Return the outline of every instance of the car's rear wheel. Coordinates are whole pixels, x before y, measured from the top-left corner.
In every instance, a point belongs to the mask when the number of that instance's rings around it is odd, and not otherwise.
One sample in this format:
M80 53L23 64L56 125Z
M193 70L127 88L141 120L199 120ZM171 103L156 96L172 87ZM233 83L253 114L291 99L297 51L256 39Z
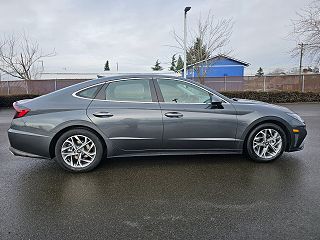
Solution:
M101 160L103 156L103 146L98 136L97 136L92 132L88 130L84 129L77 128L68 131L61 135L56 144L55 149L56 160L61 167L66 170L74 172L87 172L97 167Z
M284 151L286 144L286 136L284 130L279 126L275 124L271 123L266 123L256 127L249 135L246 143L247 153L251 159L257 162L269 162L274 160L280 157Z

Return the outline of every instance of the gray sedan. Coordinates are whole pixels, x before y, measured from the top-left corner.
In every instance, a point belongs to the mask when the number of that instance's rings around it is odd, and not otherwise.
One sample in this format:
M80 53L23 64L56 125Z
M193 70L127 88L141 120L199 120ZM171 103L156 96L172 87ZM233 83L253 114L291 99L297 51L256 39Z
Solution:
M306 136L306 127L304 122L298 115L286 108L261 102L239 99L230 99L209 88L192 81L176 77L159 75L132 75L101 78L74 85L31 100L23 100L13 103L16 112L8 133L10 144L10 150L14 155L55 159L62 168L75 172L85 172L94 169L105 157L187 154L240 154L244 153L251 159L258 162L269 162L280 157L284 151L294 151L301 150Z

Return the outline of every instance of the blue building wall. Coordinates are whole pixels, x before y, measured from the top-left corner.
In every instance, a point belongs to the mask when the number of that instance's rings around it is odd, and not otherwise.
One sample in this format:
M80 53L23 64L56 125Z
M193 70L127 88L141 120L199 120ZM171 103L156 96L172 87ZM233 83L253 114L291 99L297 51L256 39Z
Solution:
M243 76L244 74L244 65L239 62L229 59L225 58L221 58L219 59L213 59L207 62L207 66L206 77L215 77L234 76ZM187 68L187 77L189 78L195 77L199 76L195 69L191 66L192 67ZM205 63L199 63L204 67L205 67ZM202 76L202 70L201 72L200 76L201 74ZM183 70L182 73L183 75Z

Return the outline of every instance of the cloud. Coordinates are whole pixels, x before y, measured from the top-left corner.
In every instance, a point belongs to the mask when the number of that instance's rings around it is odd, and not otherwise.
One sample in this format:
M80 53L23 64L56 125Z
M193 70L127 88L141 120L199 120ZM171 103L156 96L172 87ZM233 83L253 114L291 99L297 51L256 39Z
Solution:
M303 7L304 2L299 0L271 0L267 1L249 0L215 0L192 1L150 0L135 1L71 0L50 0L46 1L36 0L23 1L13 0L9 1L1 0L1 12L0 33L7 33L27 31L33 39L37 40L45 51L51 51L54 47L58 55L44 60L45 70L59 72L64 70L76 72L101 72L104 64L108 58L112 71L118 61L121 72L147 72L158 58L166 68L171 56L176 50L167 46L175 44L171 34L172 30L182 33L183 21L183 8L188 5L192 7L188 15L188 27L194 26L200 15L205 15L210 8L217 18L232 18L235 23L230 46L234 49L233 56L251 63L251 67L248 72L255 72L257 68L261 66L266 68L291 65L295 64L288 53L294 43L284 39L289 30L290 19L294 18L296 11Z

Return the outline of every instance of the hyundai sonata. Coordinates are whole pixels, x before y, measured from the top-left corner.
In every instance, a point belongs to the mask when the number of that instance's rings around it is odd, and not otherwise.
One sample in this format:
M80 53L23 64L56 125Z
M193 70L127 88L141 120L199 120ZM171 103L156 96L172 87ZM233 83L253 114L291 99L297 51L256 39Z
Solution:
M127 156L188 154L207 154L226 153L240 154L244 153L253 160L259 162L269 162L280 157L284 151L296 151L302 149L306 135L306 127L304 122L297 114L286 108L261 102L239 99L230 99L207 87L192 81L176 77L159 75L130 75L95 79L78 84L29 100L22 100L14 103L15 115L8 133L10 144L10 150L14 155L32 157L39 157L53 159L64 169L76 172L85 172L94 169L102 159L109 157Z

